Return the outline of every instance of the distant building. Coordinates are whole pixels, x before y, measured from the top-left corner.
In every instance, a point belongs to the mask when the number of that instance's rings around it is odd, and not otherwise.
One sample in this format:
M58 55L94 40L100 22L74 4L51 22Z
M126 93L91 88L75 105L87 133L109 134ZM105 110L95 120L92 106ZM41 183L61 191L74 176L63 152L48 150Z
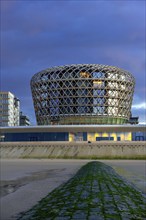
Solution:
M139 124L139 117L138 116L136 117L131 116L129 119L128 123L131 124L135 125L133 124Z
M29 126L30 125L30 121L28 117L29 116L24 115L21 111L20 114L20 126Z
M10 92L0 92L0 126L4 126L2 127L9 126L19 126L19 122L20 106L20 101L19 99L15 97L15 95Z

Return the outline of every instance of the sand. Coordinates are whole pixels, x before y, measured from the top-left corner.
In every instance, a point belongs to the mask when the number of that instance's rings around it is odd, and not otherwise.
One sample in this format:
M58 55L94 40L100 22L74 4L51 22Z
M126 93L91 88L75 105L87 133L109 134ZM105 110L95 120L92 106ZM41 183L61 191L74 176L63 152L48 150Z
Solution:
M21 212L28 210L30 208L55 188L69 179L75 174L80 167L91 160L79 160L47 159L49 160L41 159L2 159L1 162L1 219L6 220L17 219L17 215ZM141 191L146 192L146 161L142 160L100 160L103 162L113 167L118 173L122 175L127 179L134 183Z

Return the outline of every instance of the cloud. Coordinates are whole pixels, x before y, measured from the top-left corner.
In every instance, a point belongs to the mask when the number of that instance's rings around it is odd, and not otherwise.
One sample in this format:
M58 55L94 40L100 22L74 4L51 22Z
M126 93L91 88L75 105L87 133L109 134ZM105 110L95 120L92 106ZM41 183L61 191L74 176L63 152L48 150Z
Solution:
M146 109L146 102L142 103L132 105L132 108L135 109Z
M145 125L146 125L146 121L143 121L138 124Z

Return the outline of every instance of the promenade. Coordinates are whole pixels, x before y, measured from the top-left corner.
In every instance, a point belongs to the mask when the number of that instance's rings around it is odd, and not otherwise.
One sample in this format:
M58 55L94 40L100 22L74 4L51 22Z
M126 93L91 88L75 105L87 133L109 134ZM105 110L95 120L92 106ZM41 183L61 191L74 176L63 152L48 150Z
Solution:
M6 220L17 219L17 215L22 211L26 211L36 204L42 199L50 192L61 184L67 181L84 165L91 160L65 160L51 159L47 160L19 159L2 159L1 162L1 219ZM135 185L140 191L145 192L146 187L145 176L145 161L143 160L106 160L101 161L113 167L117 172L121 174L127 179L134 183Z
M38 220L42 219L51 220L86 220L123 219L146 219L146 214L145 210L146 206L146 197L145 197L128 183L122 180L122 178L116 174L114 170L110 167L100 162L89 162L79 170L76 175L72 178L66 183L55 190L43 199L29 211L21 214L18 220L28 220L33 219Z

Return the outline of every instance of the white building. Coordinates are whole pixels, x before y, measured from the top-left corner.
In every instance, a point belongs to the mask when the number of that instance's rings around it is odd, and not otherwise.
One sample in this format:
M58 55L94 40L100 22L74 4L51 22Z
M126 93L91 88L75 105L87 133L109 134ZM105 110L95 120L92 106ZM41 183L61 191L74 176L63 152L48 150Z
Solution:
M19 117L20 111L20 103L19 99L15 97L15 95L10 92L0 92L0 126L19 126L19 121L20 115Z

